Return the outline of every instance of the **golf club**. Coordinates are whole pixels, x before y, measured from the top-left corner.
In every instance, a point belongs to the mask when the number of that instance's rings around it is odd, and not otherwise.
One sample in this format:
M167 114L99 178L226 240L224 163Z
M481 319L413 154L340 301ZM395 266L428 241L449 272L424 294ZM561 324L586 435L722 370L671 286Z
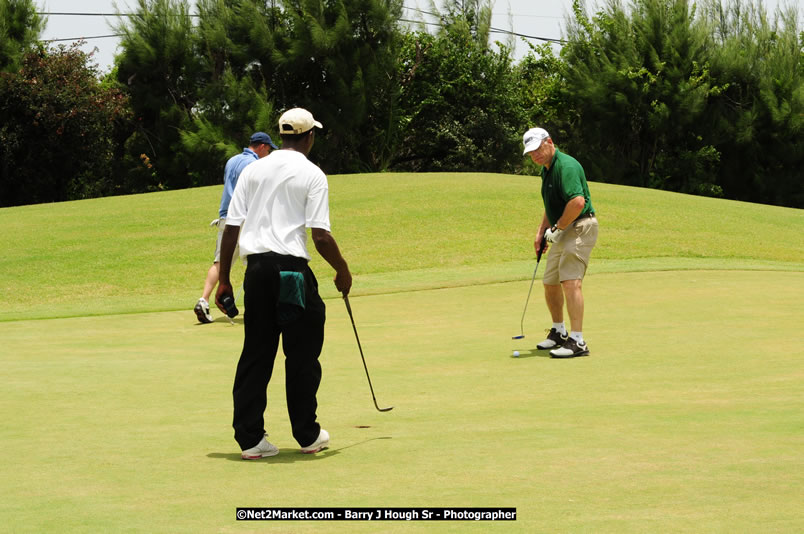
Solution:
M345 293L343 297L353 328L364 367L375 406L378 411L385 412L392 410L393 406L385 408L380 408L377 403L371 382L369 374L356 328L350 304L347 296Z
M512 336L512 339L522 339L525 337L524 332L524 319L532 289L542 254L546 246L546 239L547 238L543 237L540 243L539 249L537 253L537 262L533 274L532 279L526 300L521 320L521 328L520 335Z

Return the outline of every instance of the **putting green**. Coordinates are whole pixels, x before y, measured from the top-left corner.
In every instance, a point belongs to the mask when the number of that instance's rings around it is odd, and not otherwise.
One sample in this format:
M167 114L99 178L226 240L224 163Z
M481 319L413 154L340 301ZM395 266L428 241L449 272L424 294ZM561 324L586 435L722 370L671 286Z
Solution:
M269 392L268 430L281 455L255 462L242 462L230 428L231 383L242 338L242 321L231 327L218 313L214 325L196 325L191 311L0 323L4 373L0 459L0 513L10 531L289 532L608 532L801 531L802 446L804 365L800 327L804 272L672 271L595 274L586 279L586 337L593 356L567 361L552 360L534 349L549 324L537 281L526 318L526 339L514 341L530 280L350 298L378 402L396 409L383 415L374 409L348 316L340 299L329 299L319 418L332 435L331 449L316 456L301 455L291 437L285 409L281 354ZM235 522L236 506L432 507L449 506L517 507L518 519L501 525L474 522L282 523Z

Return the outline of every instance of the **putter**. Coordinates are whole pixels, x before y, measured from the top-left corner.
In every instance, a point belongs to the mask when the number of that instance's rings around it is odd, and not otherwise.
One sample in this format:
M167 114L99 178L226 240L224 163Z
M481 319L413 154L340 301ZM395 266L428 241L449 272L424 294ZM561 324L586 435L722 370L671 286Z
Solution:
M533 274L532 279L526 300L521 320L521 326L520 335L512 336L512 339L522 339L525 337L524 332L524 319L532 289L542 254L545 248L546 244L546 240L543 236L539 249L537 253L537 262Z
M353 328L364 367L372 396L376 409L381 412L386 412L392 410L393 406L385 408L380 408L377 403L367 367L360 342L354 320L350 304L347 296L345 293L343 297Z

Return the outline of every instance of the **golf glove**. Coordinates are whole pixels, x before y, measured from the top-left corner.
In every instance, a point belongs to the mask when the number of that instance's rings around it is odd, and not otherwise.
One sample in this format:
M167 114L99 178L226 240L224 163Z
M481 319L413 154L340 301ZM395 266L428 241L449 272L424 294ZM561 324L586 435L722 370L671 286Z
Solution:
M547 242L554 243L558 241L561 235L562 231L555 226L553 226L545 232L544 236Z

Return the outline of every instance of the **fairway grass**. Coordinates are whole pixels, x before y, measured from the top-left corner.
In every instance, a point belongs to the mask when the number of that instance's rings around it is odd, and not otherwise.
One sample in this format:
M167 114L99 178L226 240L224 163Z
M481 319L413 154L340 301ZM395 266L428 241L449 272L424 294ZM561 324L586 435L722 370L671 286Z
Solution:
M244 334L241 316L233 327L213 308L214 324L199 325L192 310L212 258L220 187L0 209L0 364L4 367L0 440L0 524L9 532L289 532L296 533L453 532L504 533L803 532L804 520L799 510L804 484L804 341L800 329L804 294L804 211L589 182L602 230L584 285L586 312L584 332L592 357L560 361L534 349L549 324L538 280L529 303L523 340L515 341L535 262L532 241L542 210L536 177L468 173L351 175L329 177L333 231L354 275L351 304L379 405L396 407L386 414L375 411L348 315L332 284L333 271L314 252L312 264L328 307L318 418L332 436L331 448L315 456L299 454L287 421L281 353L269 389L268 432L280 455L254 462L242 462L231 428L231 385ZM517 507L516 522L255 523L235 521L236 507ZM239 286L244 270L238 262L232 280Z
M587 307L585 332L592 357L558 362L533 349L550 323L536 289L526 319L525 340L514 341L531 274L516 281L359 296L350 299L379 404L396 408L383 414L374 409L348 316L340 298L329 299L319 419L332 436L331 448L318 456L301 455L291 437L285 409L281 354L269 389L268 438L281 449L279 456L255 462L242 462L231 429L231 383L242 340L242 321L231 326L219 316L213 325L195 325L188 311L0 322L4 373L0 459L0 516L10 532L612 532L802 532L804 521L799 510L804 482L803 358L800 329L804 276L801 271L700 270L591 273L584 284ZM310 522L260 523L235 521L235 507L275 507L517 507L517 521L499 524L466 522Z
M206 272L212 260L216 231L208 222L216 217L222 186L0 209L0 273L0 321L191 309L201 293ZM534 259L533 242L542 212L539 177L473 173L389 174L334 175L330 180L332 230L355 277L354 295L361 295L530 279ZM804 211L592 182L590 186L600 225L600 235L589 272L697 269L804 270ZM314 251L311 266L323 281L332 276L332 269ZM235 284L242 280L243 266L238 262L232 277ZM326 296L335 296L330 284L322 284Z

